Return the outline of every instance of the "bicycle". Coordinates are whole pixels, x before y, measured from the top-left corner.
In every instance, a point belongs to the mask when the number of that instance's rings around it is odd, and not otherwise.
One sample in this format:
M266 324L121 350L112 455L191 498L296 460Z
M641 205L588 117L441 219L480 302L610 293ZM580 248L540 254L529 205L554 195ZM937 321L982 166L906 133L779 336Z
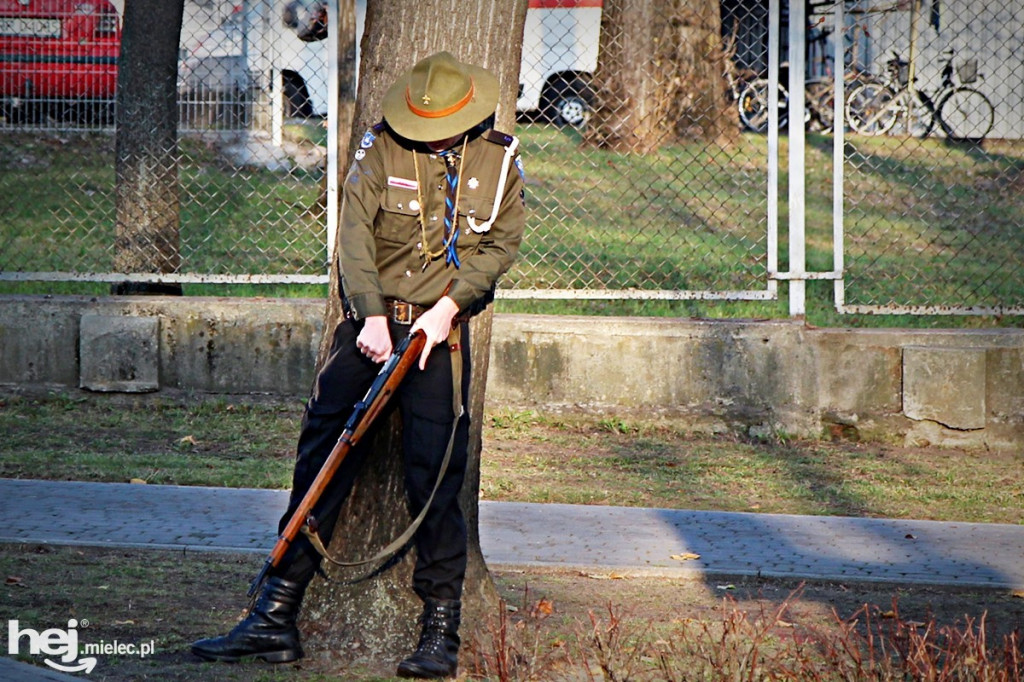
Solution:
M827 76L807 81L805 86L806 98L806 104L809 114L809 120L811 129L830 132L834 126L835 83L830 72ZM848 102L850 94L859 87L869 82L876 82L872 74L853 69L844 72L844 90Z
M919 137L930 135L937 121L948 138L956 140L982 140L990 131L994 121L994 107L985 95L967 84L974 83L979 77L976 59L965 60L954 68L954 51L945 49L941 85L931 94L915 86L909 79L909 64L894 53L894 58L887 61L886 76L881 83L863 83L852 90L846 104L846 118L853 132L868 135L879 135L891 132ZM954 83L954 71L961 82L960 86Z
M721 54L725 65L724 74L731 100L736 104L740 124L747 130L762 133L766 131L768 123L768 80L763 74L750 68L740 67L735 63L736 35L734 26L733 35L727 40ZM780 128L786 123L786 109L788 102L788 93L782 85L780 76Z
M742 90L737 99L740 120L746 128L754 132L763 133L767 131L769 120L769 80L765 77L757 77L750 80ZM784 128L788 121L788 104L789 96L788 91L783 84L788 78L788 64L784 63L780 69L778 88L778 128Z

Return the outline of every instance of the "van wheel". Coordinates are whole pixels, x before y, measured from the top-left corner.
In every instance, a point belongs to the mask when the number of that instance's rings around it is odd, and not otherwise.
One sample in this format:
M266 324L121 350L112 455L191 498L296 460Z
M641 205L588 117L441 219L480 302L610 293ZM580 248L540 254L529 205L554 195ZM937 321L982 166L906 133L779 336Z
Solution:
M548 120L556 124L577 127L583 126L589 118L592 112L593 93L589 85L584 79L576 77L570 80L560 79L552 82L547 89L543 98L542 110Z

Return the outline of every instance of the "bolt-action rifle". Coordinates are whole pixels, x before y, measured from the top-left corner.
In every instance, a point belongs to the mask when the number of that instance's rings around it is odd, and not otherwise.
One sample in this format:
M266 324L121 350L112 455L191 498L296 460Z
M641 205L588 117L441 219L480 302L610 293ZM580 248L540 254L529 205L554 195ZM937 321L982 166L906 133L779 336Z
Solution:
M392 354L383 365L364 397L354 406L353 411L334 447L311 485L278 538L263 566L251 584L248 594L250 598L255 595L271 570L278 565L302 528L308 525L315 534L316 522L311 513L342 462L351 450L360 440L374 420L378 417L408 371L420 355L426 341L426 335L421 329L404 337L395 347Z

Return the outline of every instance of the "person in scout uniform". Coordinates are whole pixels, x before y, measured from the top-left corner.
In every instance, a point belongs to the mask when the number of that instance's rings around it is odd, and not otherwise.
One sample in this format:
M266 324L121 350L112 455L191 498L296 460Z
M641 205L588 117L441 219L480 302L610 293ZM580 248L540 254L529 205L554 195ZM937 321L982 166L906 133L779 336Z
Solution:
M421 60L388 90L382 104L384 120L366 132L356 150L343 189L338 251L345 318L337 327L327 361L318 376L306 406L298 445L290 504L280 523L282 530L335 443L352 408L363 395L398 339L419 328L428 339L422 354L399 388L398 397L402 415L405 485L413 517L428 509L413 538L418 552L412 586L424 603L421 635L416 651L397 666L400 677L434 678L456 674L461 600L467 557L466 526L456 497L463 483L468 451L468 413L465 407L470 378L467 316L488 303L497 279L510 267L517 253L524 227L523 175L516 149L519 140L490 128L498 97L498 82L491 73L441 52ZM321 555L304 536L297 540L263 586L247 616L229 634L193 643L192 652L207 660L236 661L249 656L282 663L303 656L295 619L307 585L319 568ZM344 462L316 509L320 538L330 539L340 506L352 487L363 448L358 448ZM446 341L449 352L433 348Z

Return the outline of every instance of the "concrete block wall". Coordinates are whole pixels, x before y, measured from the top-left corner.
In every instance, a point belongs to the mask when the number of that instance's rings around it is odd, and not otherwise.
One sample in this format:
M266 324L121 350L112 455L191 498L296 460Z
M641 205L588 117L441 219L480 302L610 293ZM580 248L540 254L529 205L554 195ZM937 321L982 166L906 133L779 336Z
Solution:
M30 385L105 390L103 383L125 381L126 364L133 353L143 360L136 344L152 343L156 348L147 365L138 366L139 373L156 372L155 386L121 386L136 392L163 388L212 393L252 393L304 395L311 385L312 370L322 331L323 301L307 300L207 298L199 297L152 297L0 296L0 384ZM139 321L148 321L146 334L141 333ZM106 322L106 335L99 332Z
M488 390L488 403L518 409L577 410L628 415L668 414L683 419L697 430L871 439L910 443L1021 449L1024 445L1024 329L975 330L815 329L793 321L709 320L520 315L496 315L494 322ZM78 390L143 392L176 390L218 394L268 394L304 397L308 391L322 328L323 300L174 297L56 297L0 296L0 384Z
M554 317L517 315L496 317L487 397L491 403L618 412L669 413L686 418L695 428L716 431L745 431L757 436L777 432L797 435L871 439L923 445L931 443L972 447L1017 448L1024 446L1024 329L975 330L815 329L793 321L690 320L638 318Z

